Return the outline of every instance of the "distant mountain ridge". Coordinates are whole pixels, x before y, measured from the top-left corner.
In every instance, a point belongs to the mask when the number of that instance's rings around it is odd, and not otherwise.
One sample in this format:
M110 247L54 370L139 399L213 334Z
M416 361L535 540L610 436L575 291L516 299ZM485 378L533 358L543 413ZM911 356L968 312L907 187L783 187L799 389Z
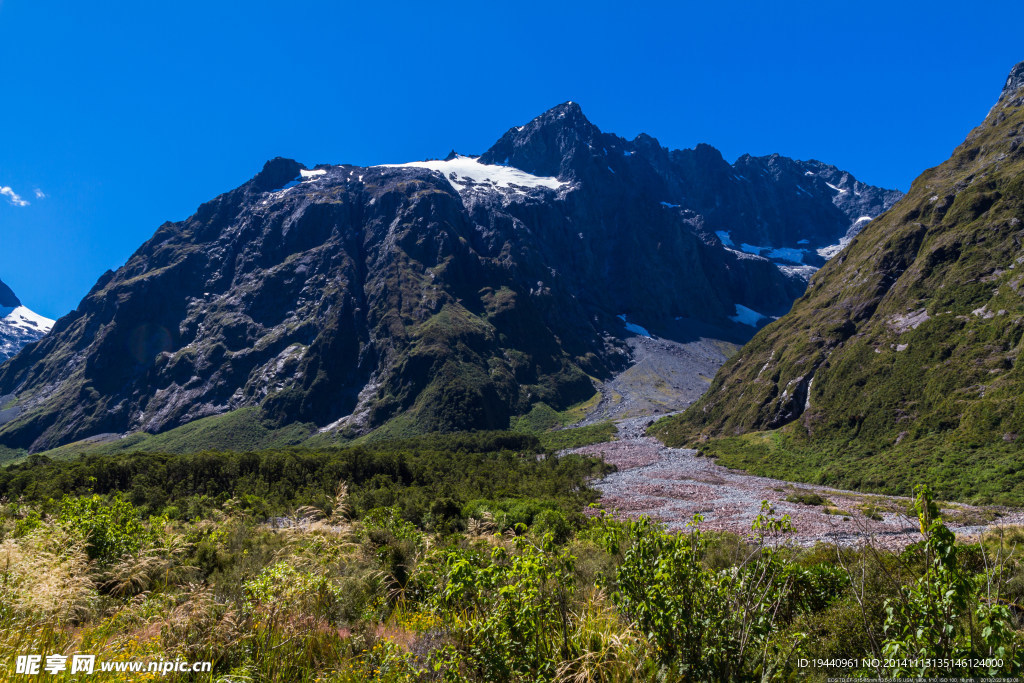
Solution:
M324 164L311 169L289 159L273 159L249 182L204 204L186 221L165 224L117 271L104 274L74 312L58 320L51 334L0 368L0 394L15 397L0 419L0 446L38 451L99 434L165 430L201 418L256 406L267 425L306 424L309 428L356 435L389 423L396 433L502 427L541 402L559 411L594 394L594 381L606 379L629 363L624 337L637 332L685 336L688 319L749 334L758 323L786 312L815 266L797 264L846 235L862 210L878 215L895 192L857 184L851 177L833 184L866 197L864 206L845 207L825 181L840 172L816 162L744 159L751 170L761 163L765 171L743 181L711 146L669 152L646 134L629 141L602 132L568 102L507 133L480 157L453 154L442 160L369 167ZM764 257L725 246L716 231L737 236L760 235ZM795 261L770 253L797 238Z
M855 235L868 221L888 209L902 196L902 192L866 185L845 171L818 161L797 161L777 154L761 157L743 155L731 166L713 146L699 143L695 149L667 150L645 133L631 141L603 132L587 120L578 104L570 102L554 108L525 125L512 128L479 159L482 164L508 164L539 176L552 176L599 184L611 174L626 174L650 185L650 193L662 197L666 203L701 214L703 228L715 234L725 245L784 264L803 264L819 267L836 249L823 256L817 253Z
M0 363L12 357L26 345L39 339L51 329L53 321L37 314L25 307L9 286L0 281Z
M733 464L762 473L879 490L907 492L915 482L926 482L948 496L1023 503L1024 369L1020 357L1024 328L1024 62L1013 68L996 105L946 162L918 176L906 197L861 232L811 279L809 288L786 315L763 329L718 372L709 391L684 414L658 422L653 431L670 443L703 443Z

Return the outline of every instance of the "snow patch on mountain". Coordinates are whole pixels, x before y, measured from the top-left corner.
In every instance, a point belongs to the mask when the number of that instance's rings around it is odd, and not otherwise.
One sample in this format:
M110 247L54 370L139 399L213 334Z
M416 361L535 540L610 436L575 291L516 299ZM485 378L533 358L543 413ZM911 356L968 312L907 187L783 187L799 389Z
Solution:
M476 157L457 155L449 160L435 160L382 165L383 167L400 168L425 168L441 173L460 194L479 189L488 190L500 189L505 190L515 190L519 188L542 188L557 190L569 184L552 177L542 177L533 175L512 167L484 164L480 163Z
M751 245L741 242L740 249L744 252L772 259L777 259L787 261L796 264L803 264L803 259L804 255L803 250L794 248Z
M45 333L51 329L55 321L40 315L23 306L19 306L12 308L0 308L0 318L7 324L24 329L36 330L40 330Z
M653 336L649 331L642 327L633 323L628 322L626 314L621 314L616 316L625 323L626 330L645 337L652 338Z
M813 274L819 269L815 266L807 265L801 265L793 266L789 265L777 264L777 268L788 277L797 278L808 283Z
M0 362L6 360L11 357L27 344L39 339L52 329L54 321L34 312L23 305L13 307L0 307Z
M737 323L746 325L756 327L760 320L767 317L749 308L739 304L735 304L736 315L730 317L730 319Z

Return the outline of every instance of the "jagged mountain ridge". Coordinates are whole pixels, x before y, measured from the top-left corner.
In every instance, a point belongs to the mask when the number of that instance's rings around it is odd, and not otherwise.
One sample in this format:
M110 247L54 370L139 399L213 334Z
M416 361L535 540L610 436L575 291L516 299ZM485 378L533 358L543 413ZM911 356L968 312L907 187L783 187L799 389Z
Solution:
M763 329L718 372L709 391L683 415L661 421L653 430L672 444L749 434L721 445L757 471L885 490L909 491L913 476L950 495L980 495L1024 495L1024 485L1015 474L1024 426L1024 377L1019 357L1024 326L1024 125L1024 65L1014 67L996 105L946 162L916 178L907 196L853 239L850 245L814 276L808 289L788 314ZM751 433L777 429L769 440Z
M593 394L592 378L605 379L626 364L622 315L657 332L679 318L732 326L741 307L767 315L781 315L803 288L803 281L763 258L724 248L700 207L722 203L707 188L695 193L690 185L730 167L712 147L670 153L646 135L630 142L602 133L569 102L508 133L479 159L452 155L445 161L363 168L345 165L308 168L292 160L274 159L248 183L203 205L186 221L165 224L116 272L105 273L75 311L58 321L49 337L0 368L0 394L16 396L0 427L0 444L37 451L105 432L160 431L207 416L256 405L273 424L299 422L356 433L402 418L420 430L501 427L539 401L560 409ZM850 229L851 219L834 204L832 191L817 198L831 225L819 231L833 241ZM765 223L748 206L736 221ZM794 188L779 187L779 197L798 194ZM752 184L763 187L777 181L766 176Z
M25 307L8 285L0 281L0 363L12 357L26 345L38 340L50 330L54 321L39 315Z
M535 174L599 183L610 176L625 175L649 186L651 194L662 197L665 202L702 215L702 227L728 246L781 263L821 266L827 257L817 253L850 238L866 224L865 217L873 218L891 207L903 194L897 190L887 190L863 184L847 172L815 160L799 161L775 154L763 157L741 156L733 165L726 162L719 151L706 143L686 150L666 150L653 138L643 133L631 141L601 131L587 120L578 105L570 102L554 108L524 126L512 128L479 159L483 163L508 164ZM568 125L551 125L564 120Z

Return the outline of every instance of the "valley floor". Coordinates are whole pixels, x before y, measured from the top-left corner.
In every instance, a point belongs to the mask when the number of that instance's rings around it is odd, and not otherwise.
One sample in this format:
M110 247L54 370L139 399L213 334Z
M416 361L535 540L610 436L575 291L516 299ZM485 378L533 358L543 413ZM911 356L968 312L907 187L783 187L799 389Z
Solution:
M596 456L619 469L594 485L602 494L601 505L621 517L636 518L643 515L665 523L670 529L682 529L699 513L704 519L701 529L743 534L750 532L750 522L758 513L762 501L768 500L778 513L789 515L796 530L793 538L798 544L808 546L820 541L855 546L869 541L876 547L898 549L920 540L920 528L908 498L875 495L756 476L719 466L713 459L698 456L696 450L666 447L655 439L642 435L652 419L646 416L619 421L617 441L582 447L571 452ZM976 506L948 503L942 506L944 519L958 537L973 536L1002 527L1024 525L1024 510L992 506Z
M781 514L789 514L796 529L795 540L804 546L823 541L855 546L869 541L877 547L897 549L920 540L920 529L909 498L868 494L758 476L720 466L712 459L698 456L696 450L667 447L644 433L655 419L683 410L706 390L709 380L733 350L730 342L716 338L724 335L714 333L684 341L636 336L627 339L634 360L628 368L600 388L602 400L579 426L615 419L618 431L617 440L579 448L571 452L598 456L619 469L596 484L604 507L630 519L644 515L665 523L671 529L682 529L698 513L704 518L701 529L746 533L765 499ZM1024 509L946 503L943 509L944 518L958 537L969 537L1004 526L1024 525Z

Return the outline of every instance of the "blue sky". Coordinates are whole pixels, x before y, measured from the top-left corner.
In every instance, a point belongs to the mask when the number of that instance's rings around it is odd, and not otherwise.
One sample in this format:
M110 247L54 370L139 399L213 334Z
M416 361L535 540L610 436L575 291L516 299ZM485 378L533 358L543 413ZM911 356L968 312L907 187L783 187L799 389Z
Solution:
M0 0L0 182L28 205L0 193L0 276L35 311L55 318L73 309L104 270L117 268L165 220L184 220L201 203L250 179L268 158L287 155L306 163L385 163L483 151L506 130L565 100L576 100L599 128L631 138L644 131L673 149L711 143L731 161L744 152L818 159L835 164L867 182L905 190L920 171L943 161L993 104L1011 66L1024 59L1024 2L897 2L589 2L443 3L251 2Z

